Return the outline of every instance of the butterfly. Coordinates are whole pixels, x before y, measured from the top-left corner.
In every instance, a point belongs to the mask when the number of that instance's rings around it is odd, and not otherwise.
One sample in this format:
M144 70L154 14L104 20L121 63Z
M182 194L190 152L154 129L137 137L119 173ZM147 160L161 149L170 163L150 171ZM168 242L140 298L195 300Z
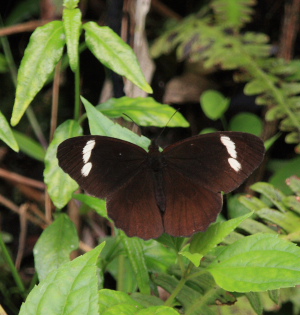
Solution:
M60 167L68 174L89 194L102 199L106 199L108 215L114 222L115 226L125 231L128 236L137 236L145 240L158 237L165 233L175 236L190 236L197 232L206 230L211 223L215 221L222 208L222 192L228 193L240 186L244 181L261 163L264 157L265 149L261 139L251 134L239 132L217 132L208 134L194 136L167 146L161 153L155 142L151 142L148 152L136 145L119 139L103 136L83 136L67 139L59 145L57 155Z

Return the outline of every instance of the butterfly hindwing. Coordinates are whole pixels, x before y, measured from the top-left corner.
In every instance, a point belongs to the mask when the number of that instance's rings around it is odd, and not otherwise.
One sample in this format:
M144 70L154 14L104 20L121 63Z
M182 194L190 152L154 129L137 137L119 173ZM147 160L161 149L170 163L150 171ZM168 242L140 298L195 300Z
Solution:
M174 170L166 168L164 174L165 192L167 197L166 204L166 210L163 217L165 232L173 236L190 236L196 232L201 231L205 231L211 223L215 221L222 208L222 196L220 192L213 192L191 181L186 177ZM173 185L175 181L177 185Z
M116 227L123 229L128 236L137 236L144 239L156 238L160 236L164 231L161 213L157 205L155 197L155 190L152 172L151 172L150 168L143 168L137 175L133 177L123 186L111 195L107 200L107 208L108 214L114 221Z

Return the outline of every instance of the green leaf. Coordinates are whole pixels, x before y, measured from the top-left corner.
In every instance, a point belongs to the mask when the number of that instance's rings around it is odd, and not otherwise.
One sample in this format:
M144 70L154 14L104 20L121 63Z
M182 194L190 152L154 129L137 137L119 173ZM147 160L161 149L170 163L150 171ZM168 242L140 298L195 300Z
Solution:
M244 112L246 113L240 113L234 116L230 121L229 126L229 130L234 131L245 132L253 134L257 136L261 136L263 129L263 123L261 118L254 114Z
M122 117L126 120L133 121L140 126L175 127L189 127L189 124L182 115L169 105L163 104L156 102L153 98L149 97L142 97L132 98L124 96L120 98L112 98L106 102L99 105L97 107L102 113L112 118ZM122 114L126 113L131 119L130 119Z
M257 212L258 216L261 218L269 221L285 230L287 233L291 233L299 231L300 223L300 217L294 213L290 211L284 212L285 213L272 209L265 208L258 211Z
M243 292L272 290L285 287L291 287L300 284L300 268L299 264L300 254L300 249L293 243L280 239L278 235L270 234L258 234L246 237L226 247L217 254L213 262L209 265L207 269L213 276L218 285L222 288L229 291Z
M251 186L252 191L253 189L254 191L262 194L272 202L277 208L283 212L285 212L287 210L284 206L282 202L282 201L285 197L285 195L278 189L277 189L271 184L263 182L258 182Z
M19 147L17 142L11 129L5 117L0 110L0 139L4 142L12 149L16 152L20 151L19 150Z
M14 129L13 133L16 140L19 146L20 150L29 156L39 161L44 162L45 155L46 151L45 150L40 144L29 137L15 130Z
M139 136L128 129L112 122L112 121L101 113L91 104L85 99L81 97L83 103L85 107L87 113L89 124L91 134L96 135L101 135L108 136L121 139L135 144L140 146L145 149L149 149L148 148L150 144L150 140L143 136Z
M296 176L292 176L288 178L287 177L286 183L289 187L296 195L300 196L300 178Z
M220 92L213 90L208 90L204 92L203 92L200 98L200 101L202 109L206 116L211 119L214 120L220 119L225 113L227 110L230 104L230 100L229 99L224 97Z
M141 310L136 313L138 315L179 315L179 313L174 309L170 307L164 306L153 306L146 309L143 309Z
M298 212L296 213L300 214L300 201L298 196L289 196L285 198L284 199L283 201L284 205L285 205L295 212Z
M82 130L79 124L75 121L71 120L67 120L61 125L57 128L55 132L54 137L47 150L45 160L44 180L47 186L49 194L52 200L56 207L60 209L64 207L69 201L72 197L73 192L78 188L78 184L67 174L59 167L57 158L56 156L57 152L57 148L60 143L69 138L82 135Z
M136 56L131 47L127 44L112 30L108 27L102 27L93 22L88 22L82 26L86 32L86 42L88 47L98 60L111 70L122 76L124 76L143 90L148 93L152 93L152 89L147 82L142 72Z
M78 55L79 39L81 31L81 17L82 15L80 10L78 9L64 9L63 12L63 24L66 37L67 50L69 59L70 66L73 72L75 72L78 66Z
M58 269L52 271L39 285L34 287L23 304L19 315L56 314L65 315L70 314L93 315L99 315L98 294L98 285L97 268L96 264L99 256L105 243L102 244L84 255L77 258L70 262L64 264Z
M63 3L64 6L68 9L75 9L77 7L79 0L64 0Z
M124 311L126 306L131 306L135 307L136 311L144 307L138 302L131 298L128 294L123 292L106 289L101 289L98 294L100 310L99 308L99 314L124 314L122 313L115 313L111 311L113 310L115 311L114 307L120 305L121 307L124 306ZM123 313L126 314L128 313Z
M250 7L253 6L255 2L251 0L245 0L241 1L231 0L223 1L225 0L213 0L211 4L215 12L215 17L219 24L220 24L225 28L232 28L236 29L241 27L247 22L251 21L251 16L253 13L253 9Z
M70 261L70 254L79 247L79 241L76 228L74 224L66 214L59 214L53 223L44 230L34 248L35 267L39 277L40 281L44 280L49 273L54 270L59 268L63 264Z
M159 306L164 304L164 303L159 297L152 295L148 295L142 294L138 292L133 292L130 296L136 301L138 302L145 307L155 306Z
M271 75L267 77L268 80L262 79L260 78L256 78L247 83L244 88L244 93L247 95L255 95L260 94L264 92L269 90L269 80L271 81L272 85L277 80L270 80L271 79Z
M243 221L252 215L252 213L247 213L246 215L233 219L223 222L214 223L208 228L206 232L201 232L194 235L190 244L190 252L181 252L181 254L188 258L194 263L196 267L198 267L203 256L216 246Z
M122 240L123 244L125 248L133 269L135 273L136 277L137 284L141 293L146 294L150 294L150 281L148 271L145 260L143 248L142 244L142 240L136 237L131 238L127 237L123 233Z
M250 303L253 309L257 315L263 315L264 309L264 305L262 301L261 295L259 293L255 292L249 292L245 294L245 295Z
M290 188L286 185L286 179L292 176L296 176L300 177L300 157L295 157L297 158L290 159L281 167L277 167L274 171L273 175L271 177L269 182L279 189L285 194L290 194L291 192Z
M53 71L56 65L62 56L65 43L65 38L63 26L61 21L54 21L36 29L31 36L30 41L26 49L18 72L16 96L11 120L11 124L14 126L19 122L25 111L38 92L39 92Z
M89 195L83 194L73 194L73 198L78 200L84 203L94 210L101 216L111 221L108 216L107 214L106 205L106 201Z

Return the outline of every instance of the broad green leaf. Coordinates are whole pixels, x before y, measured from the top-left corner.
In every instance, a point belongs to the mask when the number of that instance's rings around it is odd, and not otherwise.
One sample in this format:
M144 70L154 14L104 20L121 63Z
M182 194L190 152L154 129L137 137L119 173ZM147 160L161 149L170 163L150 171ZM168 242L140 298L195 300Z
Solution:
M35 267L39 277L40 281L44 280L49 273L54 270L59 268L63 264L70 261L70 256L71 252L77 249L79 244L79 241L76 228L74 224L66 214L59 214L53 223L44 230L34 248L33 254L34 252Z
M224 115L228 108L230 104L230 100L229 99L224 97L220 92L213 90L206 90L208 91L203 92L200 98L200 101L202 109L205 115L209 118L213 120L215 120L219 119Z
M97 261L100 254L105 243L103 243L91 251L63 265L58 269L52 271L39 285L34 287L23 304L19 315L35 315L39 314L64 315L76 314L85 315L99 315L98 292Z
M106 314L109 310L115 306L120 305L134 306L137 310L143 308L143 306L138 302L130 297L127 293L123 292L106 289L103 289L99 291L98 296L100 309L99 310L99 314ZM118 313L107 313L108 314L122 314L124 313L120 313L120 309Z
M11 120L11 124L14 126L19 122L25 111L31 102L44 85L48 78L54 70L56 65L61 58L63 51L65 40L63 25L61 21L54 21L36 29L31 36L30 41L26 49L18 72L16 96Z
M108 27L100 26L93 22L88 22L82 26L86 32L86 42L88 47L98 60L111 70L122 76L124 76L143 90L148 93L152 93L152 89L147 82L142 72L136 56L131 47L122 40L113 30Z
M108 310L101 314L104 315L133 315L137 314L138 310L135 305L125 304L120 304L112 306L108 309Z
M39 161L44 162L45 155L46 151L45 150L40 144L29 137L15 130L14 129L13 133L16 140L19 146L20 150L29 156Z
M136 277L137 284L141 293L146 294L150 294L150 281L148 271L145 260L143 247L142 244L142 240L136 237L129 238L124 235L122 237L122 241L133 269L135 273Z
M229 129L232 131L246 132L249 133L259 136L262 134L263 128L263 123L261 119L261 118L254 114L250 113L240 113L236 115L230 120L229 127Z
M67 174L59 167L57 158L56 156L57 152L57 148L60 143L69 138L82 135L82 129L79 124L75 121L71 120L67 120L57 128L55 132L54 137L47 150L45 160L44 180L47 186L49 194L53 202L57 208L61 209L71 200L73 192L78 188L78 184Z
M179 312L178 312L174 309L170 307L164 306L152 306L146 309L139 310L136 314L139 315L179 315Z
M7 144L10 148L17 152L19 151L19 147L17 142L11 129L5 117L0 110L0 140L1 140Z
M213 276L218 285L222 288L229 291L243 292L272 290L285 287L292 287L300 284L300 267L299 263L300 255L300 249L293 243L280 239L278 235L270 234L255 234L257 235L248 236L226 247L217 254L213 262L209 265L207 269Z
M89 195L83 194L73 194L73 198L74 198L84 203L94 210L101 216L111 221L108 217L106 207L106 203L105 201L95 197Z
M108 136L121 139L135 144L147 150L150 144L150 140L143 136L139 136L128 129L112 122L111 120L98 111L95 107L82 97L81 98L83 103L85 107L87 113L89 124L91 134L96 135L101 135Z
M157 102L151 97L143 97L131 98L126 96L119 98L112 98L106 102L99 105L97 107L102 113L108 116L113 118L122 117L126 120L134 122L140 126L177 127L189 127L189 124L182 115L169 105L163 104ZM131 119L122 114L126 113Z
M206 232L201 232L194 235L190 244L189 248L189 252L187 251L181 252L181 254L188 258L194 263L196 267L198 267L203 256L216 246L243 221L248 218L253 214L248 212L246 215L233 219L223 222L214 223L208 228Z
M81 31L81 17L82 15L80 10L78 9L64 9L63 12L63 24L66 37L67 50L69 59L70 66L73 72L75 72L78 66L78 55L79 39ZM76 6L78 4L73 4L73 6L75 5Z

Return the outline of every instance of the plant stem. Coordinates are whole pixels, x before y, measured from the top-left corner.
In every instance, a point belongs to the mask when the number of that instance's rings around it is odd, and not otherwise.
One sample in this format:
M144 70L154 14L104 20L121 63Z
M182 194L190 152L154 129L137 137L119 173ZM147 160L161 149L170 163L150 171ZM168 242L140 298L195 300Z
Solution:
M4 242L2 237L2 233L0 231L0 248L2 252L4 257L6 260L9 266L13 277L20 291L20 292L24 299L25 297L25 287L19 274L14 264L10 255Z
M174 300L179 293L183 288L193 267L193 264L191 263L190 262L188 266L186 269L183 274L183 275L181 279L177 285L175 289L170 296L165 302L164 305L166 306L170 306L172 305Z
M80 114L80 68L79 57L78 59L78 64L77 68L75 72L75 103L74 114L74 118L77 122L79 120Z

